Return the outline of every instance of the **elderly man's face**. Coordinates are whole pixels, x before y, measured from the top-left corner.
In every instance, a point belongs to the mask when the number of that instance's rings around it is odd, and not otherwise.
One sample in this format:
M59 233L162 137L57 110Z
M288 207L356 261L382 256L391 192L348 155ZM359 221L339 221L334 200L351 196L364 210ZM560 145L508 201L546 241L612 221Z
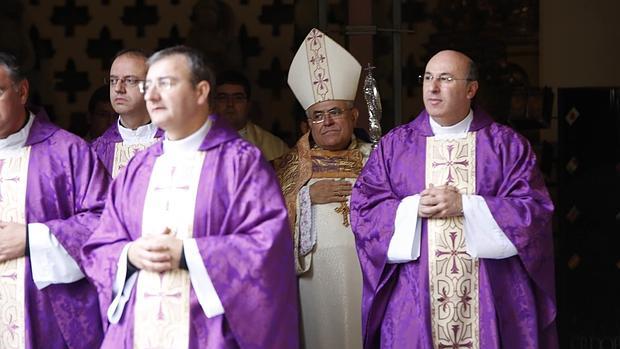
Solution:
M18 131L25 122L26 115L25 106L28 96L29 85L27 79L20 82L13 82L8 71L4 66L0 65L0 140Z
M424 80L423 87L423 98L425 107L427 111L439 125L446 126L456 124L467 116L471 105L471 99L475 96L478 86L476 81L472 82L465 80L469 73L469 59L464 55L458 52L452 51L442 51L431 58L426 67L425 75L433 78L430 80ZM440 81L442 76L453 77L454 81Z
M308 108L307 113L312 137L317 145L323 149L328 150L345 150L350 143L351 139L358 115L357 109L348 107L348 102L339 100L332 100L317 103ZM312 116L319 115L323 113L323 122L312 122ZM339 110L341 113L337 115Z
M246 126L250 103L242 85L234 84L223 84L217 86L215 97L215 110L217 114L227 119L235 129L239 130Z
M146 109L143 97L139 90L137 83L145 79L147 69L146 64L146 60L142 57L130 54L125 54L116 58L113 63L110 70L110 98L113 109L122 116L144 115Z
M148 71L145 83L148 87L144 95L148 111L153 122L159 127L170 133L186 136L196 129L197 122L205 122L197 120L196 116L207 112L209 87L205 80L196 85L193 84L188 61L186 57L180 54L175 54L161 59L152 64Z

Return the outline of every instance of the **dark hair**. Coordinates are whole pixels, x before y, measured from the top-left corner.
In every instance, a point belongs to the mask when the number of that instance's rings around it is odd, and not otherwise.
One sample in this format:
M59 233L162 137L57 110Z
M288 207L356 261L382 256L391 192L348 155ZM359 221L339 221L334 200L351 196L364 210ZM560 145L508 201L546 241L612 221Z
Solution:
M94 111L98 103L101 102L110 103L110 96L109 91L110 89L108 85L103 85L105 86L101 86L94 91L91 96L88 103L88 110L89 114L93 114Z
M249 81L246 76L241 73L242 72L232 70L228 70L217 75L217 81L219 86L226 84L241 85L243 88L247 98L249 99L251 95L251 87Z
M198 50L186 46L180 45L178 46L170 47L156 52L148 58L147 64L149 67L160 60L175 55L183 55L187 60L192 82L194 85L202 81L207 81L212 88L215 86L216 80L212 69L203 56Z
M120 57L120 56L127 55L135 56L143 59L146 60L149 58L149 53L142 49L136 48L129 48L118 51L117 53L116 53L112 61L113 61Z
M22 69L15 56L11 54L4 52L0 52L0 66L4 66L7 70L11 79L15 83L20 82L26 78L26 74Z

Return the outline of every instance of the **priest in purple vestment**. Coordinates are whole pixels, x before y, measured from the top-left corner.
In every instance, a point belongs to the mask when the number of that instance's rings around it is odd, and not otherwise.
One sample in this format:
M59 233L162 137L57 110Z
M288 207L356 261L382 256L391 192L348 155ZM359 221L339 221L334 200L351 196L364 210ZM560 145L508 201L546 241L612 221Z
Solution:
M110 90L110 101L113 109L118 115L118 120L112 125L99 137L92 142L92 146L112 177L116 177L121 169L125 167L130 158L137 152L155 143L162 136L163 131L159 129L151 122L143 96L140 92L138 86L145 78L147 70L146 61L148 57L143 51L135 49L125 49L116 54L110 69L110 75L105 80Z
M141 86L152 121L166 131L163 140L135 156L113 182L99 227L84 247L87 274L95 280L102 309L107 325L103 348L298 348L298 305L292 245L285 204L275 174L258 149L243 139L223 120L209 114L209 91L214 82L212 73L196 50L179 46L159 51L149 58L149 68L145 82Z
M0 52L0 349L23 348L97 348L103 339L103 330L95 287L87 281L82 272L81 248L92 232L102 211L106 192L110 179L105 169L87 143L78 137L65 131L50 123L44 111L26 108L30 85L15 57Z
M496 123L480 109L470 107L478 88L476 66L470 58L456 51L441 51L430 59L422 76L425 109L414 121L393 130L383 138L368 160L353 189L351 204L351 218L363 275L363 327L365 348L557 348L556 324L556 313L551 222L553 207L530 145L524 138L508 127Z

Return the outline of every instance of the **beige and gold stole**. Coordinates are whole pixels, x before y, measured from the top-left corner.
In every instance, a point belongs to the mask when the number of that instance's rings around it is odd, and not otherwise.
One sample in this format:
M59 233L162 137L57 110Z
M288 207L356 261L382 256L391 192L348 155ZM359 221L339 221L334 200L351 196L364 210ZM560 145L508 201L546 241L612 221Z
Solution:
M467 253L463 227L464 217L454 217L428 220L428 254L430 301L433 342L435 348L479 348L479 270L478 259L472 257ZM426 159L426 187L430 184L437 186L449 184L457 187L462 194L474 194L476 189L475 184L475 155L476 133L468 133L466 138L456 139L438 139L434 137L427 138Z
M114 155L114 159L112 167L112 178L116 177L120 171L122 169L126 166L129 161L137 152L145 149L156 142L158 140L155 138L150 141L145 143L129 144L125 144L124 142L120 142L115 144Z
M186 270L177 269L163 273L140 271L137 283L134 328L134 348L187 348L189 343L190 315L190 277ZM142 236L160 234L165 228L169 228L180 239L192 238L193 234L193 224L197 190L205 154L204 152L194 152L188 157L181 160L162 156L156 160L147 191L143 215Z
M25 348L25 258L21 257L0 263L0 348L8 349ZM23 147L11 156L5 157L0 155L0 221L26 224L25 205L30 147Z

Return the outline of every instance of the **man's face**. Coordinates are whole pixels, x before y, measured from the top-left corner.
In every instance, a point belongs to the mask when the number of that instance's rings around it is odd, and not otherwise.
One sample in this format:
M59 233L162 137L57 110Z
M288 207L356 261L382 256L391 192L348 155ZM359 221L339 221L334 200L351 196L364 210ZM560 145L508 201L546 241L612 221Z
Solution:
M323 113L323 121L318 123L309 120L309 123L312 136L316 144L323 149L328 150L343 150L347 148L350 143L358 115L357 109L348 107L348 102L339 100L332 100L317 103L308 108L307 115L311 116ZM330 110L333 115L335 116L330 116Z
M26 117L25 106L28 96L29 85L27 79L17 83L13 82L8 71L4 66L0 65L0 139L5 138L19 130L24 123Z
M138 88L137 82L145 79L147 68L145 58L130 54L125 54L115 59L110 70L110 81L117 80L115 84L110 83L110 98L113 109L122 116L143 115L146 113L146 109L143 97Z
M202 112L208 110L208 97L209 87L207 81L201 81L198 85L193 85L187 59L184 55L176 54L158 60L149 68L145 83L148 87L144 97L152 121L159 127L169 132L185 134L187 130L195 129L196 116Z
M104 133L106 129L110 127L116 120L116 115L114 110L109 102L100 101L95 104L94 110L90 116L90 135L94 138L99 136Z
M433 118L438 123L443 126L447 126L455 124L465 118L469 111L471 104L471 99L474 97L478 87L478 83L465 80L469 73L469 60L466 56L454 51L442 51L431 58L426 67L425 76L433 78L430 80L425 79L423 85L423 98L425 107L427 111ZM440 81L442 76L457 79L452 81Z
M249 103L248 98L242 85L232 84L223 84L216 87L215 102L215 110L217 114L227 119L236 130L241 129L246 126L249 109Z

